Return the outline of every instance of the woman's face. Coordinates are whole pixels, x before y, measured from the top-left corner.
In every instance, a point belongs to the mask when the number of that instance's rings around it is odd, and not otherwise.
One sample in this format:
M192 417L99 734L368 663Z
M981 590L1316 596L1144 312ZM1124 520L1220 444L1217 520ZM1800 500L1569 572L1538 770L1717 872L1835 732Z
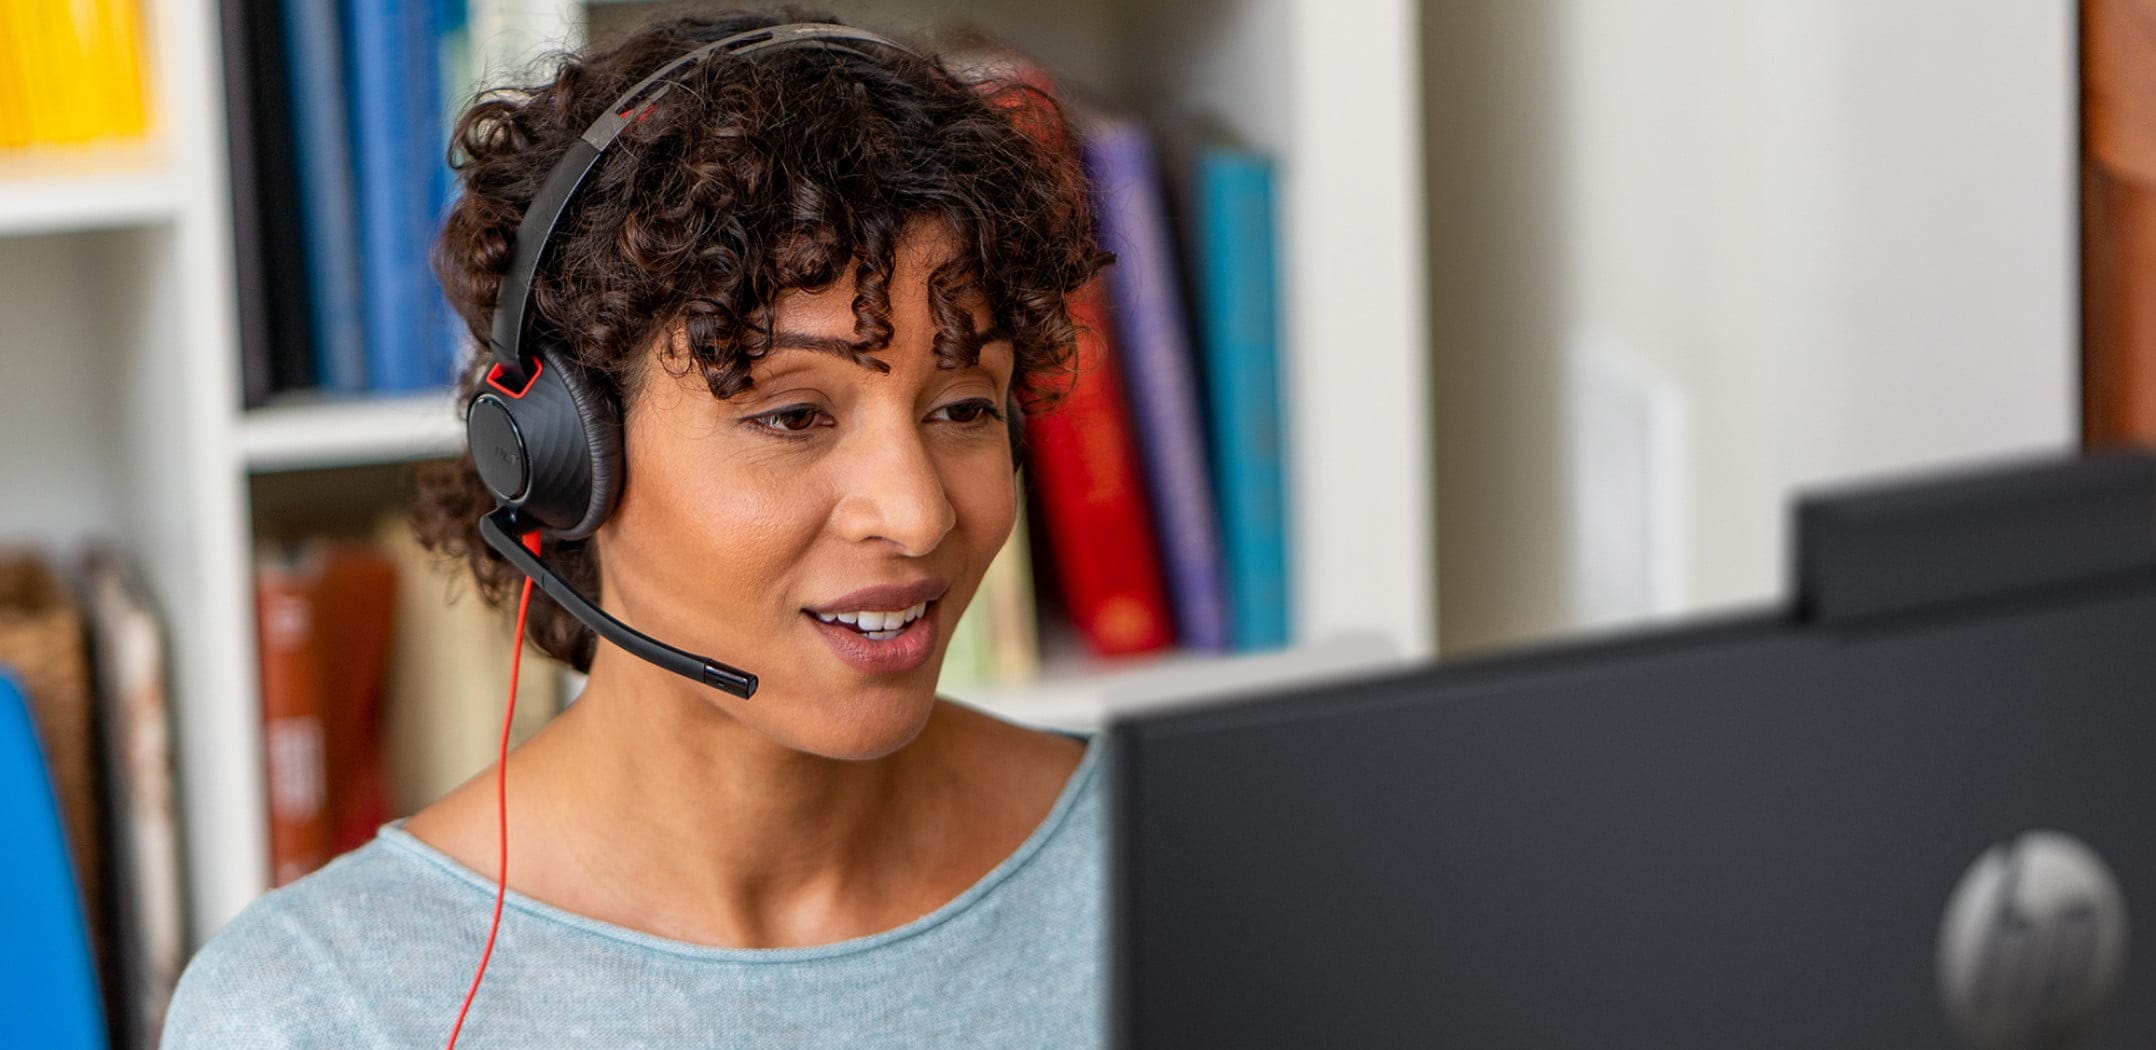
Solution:
M640 629L760 676L759 689L748 701L706 688L699 693L727 715L792 748L835 758L876 758L910 742L926 722L949 635L1014 523L1016 491L1003 408L1015 358L1008 340L986 345L975 368L937 369L926 277L953 245L940 225L916 223L897 247L889 293L893 337L875 356L892 367L880 373L838 354L788 345L854 339L851 274L818 293L789 290L774 303L774 349L752 367L753 386L729 400L714 399L697 370L650 355L642 388L624 419L626 474L619 505L598 534L604 606ZM975 331L991 326L986 306L974 306Z

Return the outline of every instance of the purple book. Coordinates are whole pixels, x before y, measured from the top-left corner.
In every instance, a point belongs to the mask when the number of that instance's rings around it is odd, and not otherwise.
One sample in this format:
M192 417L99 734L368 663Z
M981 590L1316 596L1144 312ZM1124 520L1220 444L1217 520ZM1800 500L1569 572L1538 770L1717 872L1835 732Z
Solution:
M1106 274L1123 371L1179 639L1187 648L1224 653L1230 645L1220 529L1207 470L1202 407L1194 373L1194 355L1182 300L1159 173L1148 131L1134 119L1114 114L1083 113L1080 122L1084 162L1093 185L1102 245L1118 257Z

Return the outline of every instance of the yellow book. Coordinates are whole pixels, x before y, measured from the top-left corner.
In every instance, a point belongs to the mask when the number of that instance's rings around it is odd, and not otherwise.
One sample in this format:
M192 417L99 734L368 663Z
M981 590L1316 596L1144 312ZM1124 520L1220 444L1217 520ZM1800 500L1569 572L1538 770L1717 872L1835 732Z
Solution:
M114 78L116 73L114 57L110 44L109 19L112 0L80 0L70 5L75 17L74 31L77 39L82 94L85 102L86 131L92 139L112 138L117 133L118 121Z
M52 0L22 0L17 11L17 20L9 37L12 52L8 57L17 72L19 84L23 84L25 129L29 142L33 144L55 141L55 107L43 96L50 82L43 56L47 43L46 19Z
M989 568L983 586L988 607L989 636L987 670L990 680L1007 685L1029 681L1039 676L1039 648L1026 503L1021 499L1010 537Z
M51 112L53 119L47 134L47 142L76 143L87 139L90 130L83 78L81 74L82 55L73 17L66 0L44 0L36 6L39 32L36 41L40 66L37 82L39 97L35 112Z
M26 0L0 0L0 149L18 149L29 144L30 138L26 111L27 92L18 50L22 35L21 22Z
M100 25L104 65L109 71L107 100L109 125L113 134L124 137L140 137L148 131L147 69L144 62L146 51L142 39L140 0L101 0Z
M401 508L383 512L374 522L373 539L398 563L398 591L385 700L385 734L391 807L399 816L414 812L495 763L499 748L514 633L514 609L498 610L485 606L462 563L439 560L414 538ZM518 695L511 732L512 748L523 743L563 709L561 666L526 643L519 666Z

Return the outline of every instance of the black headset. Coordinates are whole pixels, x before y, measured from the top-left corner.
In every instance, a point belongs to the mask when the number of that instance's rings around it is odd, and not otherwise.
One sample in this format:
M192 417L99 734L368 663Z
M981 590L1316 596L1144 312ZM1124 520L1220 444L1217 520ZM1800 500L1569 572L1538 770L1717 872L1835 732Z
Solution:
M466 406L466 437L476 469L498 504L479 524L485 541L587 626L638 657L746 699L755 691L757 676L652 639L600 610L538 557L539 535L575 541L592 535L613 509L624 476L619 407L581 372L575 361L535 332L530 286L562 215L624 129L670 89L670 76L715 54L742 55L797 46L813 46L871 57L848 44L872 44L917 57L911 49L871 32L831 23L795 23L743 31L694 49L652 73L610 104L558 161L527 208L518 229L511 264L501 284L489 345L494 363ZM1007 399L1014 469L1021 460L1022 432L1014 399Z

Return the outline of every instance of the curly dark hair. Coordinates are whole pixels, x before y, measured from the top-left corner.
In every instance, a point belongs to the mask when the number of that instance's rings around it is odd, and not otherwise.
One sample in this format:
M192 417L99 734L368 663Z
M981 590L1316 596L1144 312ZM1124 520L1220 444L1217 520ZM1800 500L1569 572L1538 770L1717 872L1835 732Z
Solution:
M852 269L857 362L888 372L889 364L871 357L892 335L888 289L898 240L915 219L940 219L955 233L960 252L928 278L938 367L969 366L989 337L1009 336L1015 348L1014 396L1031 408L1052 405L1077 341L1069 297L1114 258L1096 243L1086 179L1068 144L1062 110L1052 97L1019 81L963 74L925 45L893 35L921 58L863 44L859 55L806 46L709 60L680 73L651 114L628 127L564 215L531 292L537 322L627 417L643 356L677 328L714 398L748 389L750 364L770 349L772 303L784 289L821 290ZM545 84L480 91L457 119L447 155L462 188L432 249L432 268L477 344L458 378L459 402L467 402L487 369L486 340L521 216L555 162L607 104L657 68L700 45L749 29L798 21L837 22L829 13L788 8L656 21L607 46L548 52L540 64L554 74ZM523 576L483 542L475 523L495 505L468 453L418 468L413 533L438 556L467 562L485 602L499 609L514 596ZM546 654L588 673L597 636L539 592L531 605L526 636ZM601 587L596 552L589 539L554 543L549 562L588 595ZM983 302L993 320L989 334L976 335L968 307Z

